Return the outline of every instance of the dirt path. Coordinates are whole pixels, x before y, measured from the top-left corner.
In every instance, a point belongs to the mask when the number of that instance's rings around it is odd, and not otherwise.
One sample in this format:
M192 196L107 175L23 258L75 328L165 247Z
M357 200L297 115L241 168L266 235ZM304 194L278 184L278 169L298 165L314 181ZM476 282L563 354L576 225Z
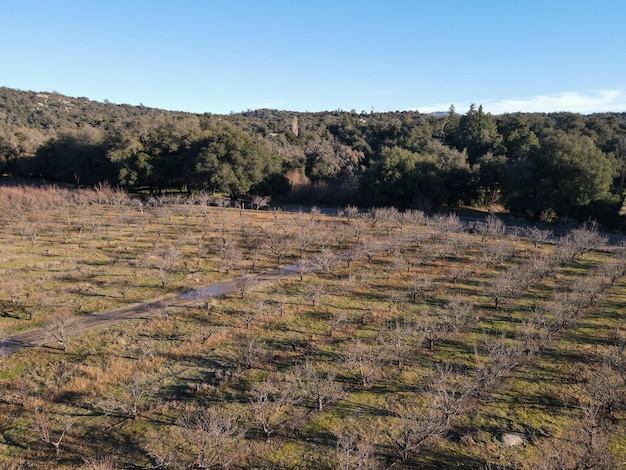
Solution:
M176 296L162 298L147 302L136 303L117 309L87 316L71 318L65 327L65 331L68 337L77 336L94 330L108 327L128 320L146 318L163 310L164 306L171 307L193 306L203 299L223 296L240 290L242 281L239 277L183 293ZM0 340L0 357L9 355L27 348L41 346L54 342L46 328L39 328L11 336ZM281 268L253 275L246 279L246 289L253 289L303 273L313 271L310 267L302 268L298 265L289 265Z

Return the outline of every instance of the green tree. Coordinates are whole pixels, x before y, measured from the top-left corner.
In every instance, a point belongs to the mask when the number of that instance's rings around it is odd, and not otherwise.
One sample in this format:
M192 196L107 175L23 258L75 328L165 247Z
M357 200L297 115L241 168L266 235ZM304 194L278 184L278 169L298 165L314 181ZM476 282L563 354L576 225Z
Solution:
M369 187L379 198L383 202L389 204L395 204L401 207L408 207L412 205L413 201L419 198L424 198L437 203L441 201L443 197L440 190L442 186L437 184L439 177L439 173L434 156L427 154L419 154L396 146L383 149L380 158L371 168L368 180Z
M502 144L502 136L499 134L496 122L492 115L484 112L482 105L477 109L473 103L466 115L460 117L457 135L454 143L457 149L461 150L466 149L470 164L476 163L480 157L489 152L495 155L503 154L506 150Z
M50 140L38 149L32 169L35 174L58 181L72 183L76 185L93 185L99 182L109 182L117 180L115 169L106 157L106 149L104 145L102 130L87 126L71 133L65 133L56 138Z
M538 219L547 214L560 217L564 216L582 220L591 217L607 222L615 215L621 204L621 198L611 192L612 183L617 171L617 163L614 157L599 150L590 137L557 131L544 138L540 147L512 163L510 167L505 198L507 205L515 212L526 213Z
M225 127L209 137L203 144L199 153L196 158L194 182L196 186L214 192L225 193L233 197L249 193L252 187L278 172L280 168L278 157L272 152L266 141L252 136L233 127Z

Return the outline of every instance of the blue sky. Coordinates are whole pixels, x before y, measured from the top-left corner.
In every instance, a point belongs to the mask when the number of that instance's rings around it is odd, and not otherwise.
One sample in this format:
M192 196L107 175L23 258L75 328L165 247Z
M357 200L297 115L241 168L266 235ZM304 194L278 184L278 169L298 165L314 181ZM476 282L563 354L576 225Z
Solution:
M390 111L414 109L424 112L448 109L451 103L464 113L471 103L482 104L487 112L568 111L579 112L626 111L626 1L622 0L357 0L72 0L0 0L0 85L25 90L56 92L98 100L195 112L227 113L260 108L271 108L300 111L346 110L367 111Z

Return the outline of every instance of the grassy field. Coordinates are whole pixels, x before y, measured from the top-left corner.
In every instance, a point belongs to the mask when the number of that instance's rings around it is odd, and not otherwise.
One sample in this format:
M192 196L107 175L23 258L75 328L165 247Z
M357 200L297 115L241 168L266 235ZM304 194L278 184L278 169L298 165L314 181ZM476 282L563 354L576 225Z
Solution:
M455 216L433 216L382 209L360 214L348 207L339 216L233 209L207 197L137 200L103 187L95 191L0 187L0 330L3 337L41 327L50 332L47 344L0 359L0 468L323 468L622 468L626 457L626 326L624 320L626 254L622 246L607 246L592 225L560 237L529 230L506 230L496 217L467 226ZM74 337L65 332L68 319L162 298L152 315ZM239 287L226 297L202 299L181 307L167 302L174 295L233 278ZM304 267L301 274L254 290L246 283L249 275L296 263Z

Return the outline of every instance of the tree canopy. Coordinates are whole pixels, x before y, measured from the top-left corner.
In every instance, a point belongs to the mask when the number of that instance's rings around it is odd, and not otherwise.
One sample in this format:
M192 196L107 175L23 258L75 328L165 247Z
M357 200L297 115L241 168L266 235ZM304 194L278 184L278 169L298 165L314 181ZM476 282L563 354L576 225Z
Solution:
M448 113L423 114L416 111L377 113L340 110L320 113L301 113L265 109L221 115L172 112L138 106L103 103L51 93L26 92L0 87L0 172L16 176L31 176L78 185L91 185L102 182L129 189L207 191L238 197L246 194L279 195L287 202L322 204L395 205L401 208L464 204L502 204L513 212L551 221L563 216L583 221L592 217L609 224L618 224L626 178L626 113L605 113L586 116L573 113L517 113L494 116L474 104L462 115L452 106Z

